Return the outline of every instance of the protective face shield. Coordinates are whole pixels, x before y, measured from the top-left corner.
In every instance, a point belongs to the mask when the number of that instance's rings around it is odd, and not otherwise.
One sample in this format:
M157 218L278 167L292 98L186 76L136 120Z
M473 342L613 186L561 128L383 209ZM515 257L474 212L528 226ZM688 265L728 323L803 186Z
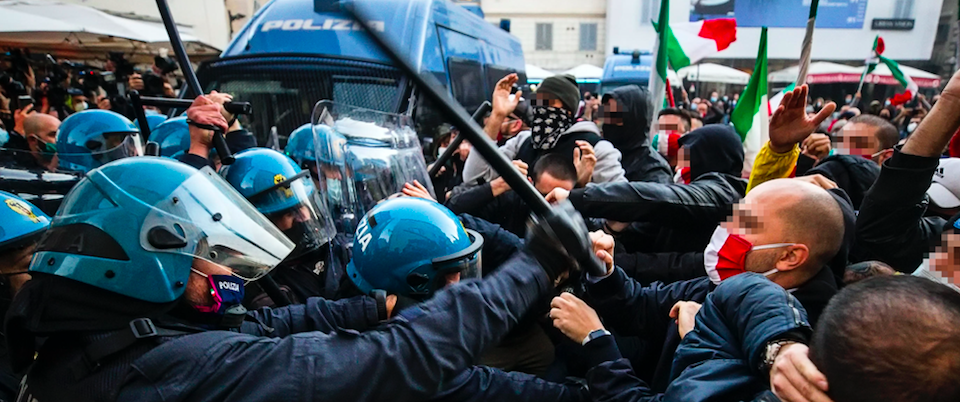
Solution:
M143 156L142 142L137 128L130 120L119 114L105 110L89 110L70 115L61 125L57 140L57 146L60 168L73 171L86 172L113 161L133 156Z
M236 162L221 169L220 173L226 181L250 202L293 242L298 246L287 258L294 258L319 248L331 240L335 234L333 224L325 210L323 203L308 170L301 170L291 158L271 149L258 148L244 151L236 155Z
M317 150L317 159L322 177L319 181L324 184L332 216L339 232L351 238L356 230L357 219L365 214L380 202L395 194L400 193L405 183L417 180L433 192L419 140L413 128L411 118L407 116L380 112L321 100L314 109L314 139ZM341 187L339 191L330 188L339 182Z
M246 281L254 281L265 275L290 254L296 245L210 168L205 168L185 181L168 196L165 201L153 206L145 218L140 235L141 245L145 250L161 253L188 255L230 268L236 276ZM189 239L196 239L196 249L180 248L167 248L161 240L166 237Z

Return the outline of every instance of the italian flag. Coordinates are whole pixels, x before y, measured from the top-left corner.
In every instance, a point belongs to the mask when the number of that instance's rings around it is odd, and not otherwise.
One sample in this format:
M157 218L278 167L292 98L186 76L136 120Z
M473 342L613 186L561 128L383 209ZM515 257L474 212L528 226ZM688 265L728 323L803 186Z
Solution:
M724 19L704 20L696 22L675 24L667 26L667 49L670 66L675 70L694 64L719 52L728 48L736 39L736 19Z
M885 45L883 39L877 35L872 49L873 57L867 60L863 79L867 75L873 72L877 65L881 62L885 64L891 72L892 76L907 90L901 98L909 100L916 96L918 92L918 85L907 75L901 70L898 63L881 55L885 49Z
M654 47L654 68L651 72L648 84L653 101L653 107L652 116L657 116L664 104L661 100L665 99L667 84L669 30L669 0L663 0L660 7L660 11L658 21L656 25L658 29L657 41ZM656 124L651 124L650 131L651 135L656 134L658 130Z
M768 86L767 79L768 72L767 61L767 28L763 26L755 67L748 84L734 110L730 119L743 142L745 154L744 171L745 177L749 177L749 173L752 169L753 162L762 145L768 140L769 120Z

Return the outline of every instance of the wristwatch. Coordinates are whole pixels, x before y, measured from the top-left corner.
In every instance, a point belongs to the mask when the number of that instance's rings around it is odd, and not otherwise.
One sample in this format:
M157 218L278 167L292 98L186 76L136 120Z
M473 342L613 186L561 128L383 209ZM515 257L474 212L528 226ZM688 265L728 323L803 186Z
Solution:
M586 337L581 344L585 346L589 342L600 337L605 336L611 335L611 333L604 329L598 329L589 333Z
M797 343L797 342L793 340L781 339L782 340L773 341L767 344L764 359L761 364L761 371L769 371L774 363L776 358L783 346L790 344Z

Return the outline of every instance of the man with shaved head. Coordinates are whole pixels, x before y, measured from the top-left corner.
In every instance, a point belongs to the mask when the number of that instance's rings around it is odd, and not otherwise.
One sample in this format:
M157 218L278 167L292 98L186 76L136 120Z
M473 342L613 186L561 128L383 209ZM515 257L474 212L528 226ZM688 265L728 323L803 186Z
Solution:
M797 298L810 314L810 323L814 323L829 300L838 290L833 275L826 265L838 252L845 240L846 215L853 215L849 200L840 190L828 191L814 184L815 177L772 180L758 186L736 205L731 216L717 228L703 254L703 277L669 284L657 282L645 287L626 275L622 269L612 266L604 277L588 277L586 304L570 294L553 303L559 317L599 315L604 321L554 319L555 325L576 342L586 343L585 353L593 357L587 377L591 390L604 388L604 395L594 395L595 399L608 397L610 393L631 392L621 388L639 379L649 385L649 392L664 393L677 374L672 368L677 349L683 336L692 329L693 317L708 295L722 283L743 273L758 273ZM646 349L635 367L621 357L614 340L601 336L585 340L586 335L604 329L604 325L622 336L636 336L642 338ZM805 341L805 334L790 334L772 341ZM766 385L765 372L755 380ZM612 381L611 376L619 377L625 381ZM612 240L608 253L613 256Z
M6 151L3 157L9 160L9 164L30 170L43 170L52 171L56 170L58 163L56 156L56 144L60 121L56 117L42 113L31 113L23 120L22 133L12 133L8 142L3 145Z

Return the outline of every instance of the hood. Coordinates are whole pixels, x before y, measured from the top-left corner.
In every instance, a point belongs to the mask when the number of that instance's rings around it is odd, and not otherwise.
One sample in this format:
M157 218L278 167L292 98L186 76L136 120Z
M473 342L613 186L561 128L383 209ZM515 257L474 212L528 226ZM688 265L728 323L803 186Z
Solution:
M731 126L715 124L708 125L692 131L684 135L679 139L678 144L684 148L689 160L692 180L696 180L701 175L712 172L725 174L740 177L742 173L744 158L743 146L739 137Z
M835 182L837 186L845 191L850 198L854 210L859 210L860 206L867 191L877 179L880 173L880 167L871 160L859 156L847 155L833 155L824 159L804 175L820 174Z
M561 136L567 135L573 133L584 132L588 132L593 133L599 136L600 134L600 129L596 124L591 121L580 121L571 126L571 127L561 134ZM528 133L530 131L525 131Z
M652 118L652 110L650 98L648 91L635 85L625 85L617 88L603 96L603 101L610 99L615 99L622 110L623 125L621 130L624 133L607 139L617 148L623 150L630 149L640 146L649 145L648 134Z

